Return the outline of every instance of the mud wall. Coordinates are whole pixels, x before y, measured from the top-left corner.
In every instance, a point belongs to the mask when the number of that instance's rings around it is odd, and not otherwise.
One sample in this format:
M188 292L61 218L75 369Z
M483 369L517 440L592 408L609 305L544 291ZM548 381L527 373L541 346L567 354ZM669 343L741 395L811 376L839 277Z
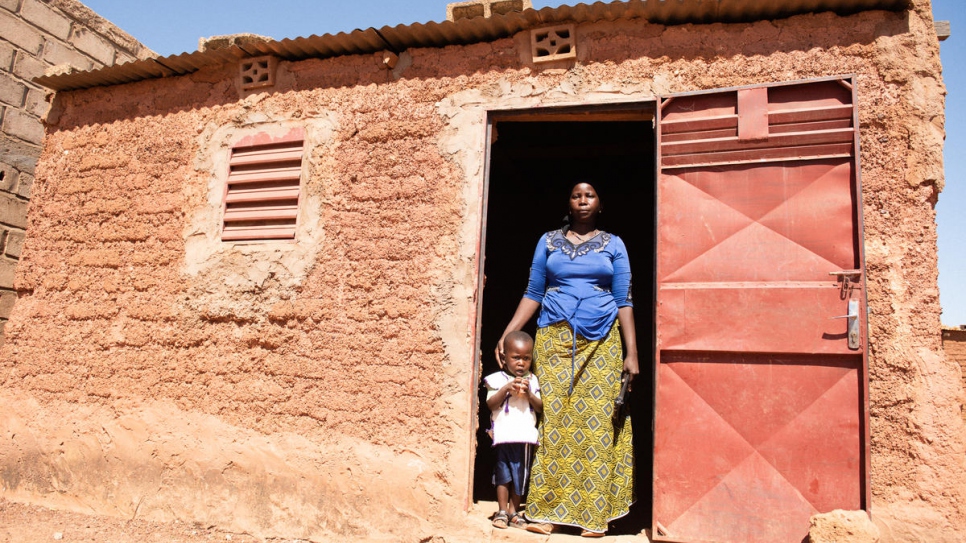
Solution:
M44 133L43 118L48 108L52 93L32 81L50 68L88 70L157 56L151 50L76 0L7 0L0 3L0 343L7 318L17 298L14 288L15 272L24 239L28 204Z
M31 227L37 231L19 277L19 319L3 363L6 425L16 435L2 455L5 492L15 497L43 496L46 502L160 519L174 517L226 524L251 533L316 538L321 531L375 538L384 532L421 534L421 526L462 509L469 417L468 327L451 330L452 312L468 313L471 295L464 291L476 251L471 239L464 249L456 238L467 211L458 173L434 141L443 126L432 101L407 100L365 79L385 75L372 58L344 58L327 65L351 78L351 86L255 95L240 101L234 86L235 67L176 80L91 91L63 96L64 110L45 147ZM232 246L218 243L219 222L204 222L224 189L226 146L251 133L278 131L296 123L307 128L307 163L299 242ZM323 62L292 66L285 85L296 88L300 68L316 74ZM49 433L62 434L63 448L48 450ZM408 114L398 131L393 118L401 105Z
M959 367L943 356L940 339L933 203L942 187L943 85L929 5L921 1L910 14L871 12L843 18L825 13L755 24L659 26L628 20L578 26L578 60L571 65L536 68L529 59L529 32L491 43L405 51L391 72L376 55L281 63L275 88L240 95L233 65L181 77L59 94L37 174L14 309L0 363L0 489L10 499L124 516L206 522L267 537L415 541L444 533L447 540L479 540L486 526L462 516L468 499L475 424L474 333L486 110L653 99L671 93L856 73L862 138L861 158L870 314L871 510L885 541L958 541L964 529L964 456ZM307 163L297 243L233 245L217 242L217 204L224 183L226 151L239 137L305 126Z

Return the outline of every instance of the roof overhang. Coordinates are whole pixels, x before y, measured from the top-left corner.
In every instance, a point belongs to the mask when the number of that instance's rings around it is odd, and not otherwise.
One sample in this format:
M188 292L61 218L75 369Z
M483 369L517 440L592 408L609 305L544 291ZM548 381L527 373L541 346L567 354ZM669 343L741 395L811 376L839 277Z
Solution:
M387 50L397 53L410 48L468 44L505 38L527 29L566 22L577 23L637 19L663 25L749 22L784 18L805 13L830 12L845 15L871 10L907 10L911 0L630 0L528 10L489 17L382 27L341 33L230 46L223 48L130 62L90 71L79 71L38 77L34 81L56 91L60 91L121 84L142 80L188 74L204 68L231 63L253 56L270 55L290 61L358 54L370 54Z

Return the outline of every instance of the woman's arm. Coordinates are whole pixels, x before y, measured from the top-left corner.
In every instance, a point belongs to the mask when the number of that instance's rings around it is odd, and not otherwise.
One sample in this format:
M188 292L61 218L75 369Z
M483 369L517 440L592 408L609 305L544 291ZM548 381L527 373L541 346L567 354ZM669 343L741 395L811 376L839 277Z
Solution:
M520 302L510 322L507 326L500 338L495 349L495 356L500 368L504 367L503 355L504 347L504 339L506 335L513 331L521 330L526 325L540 307L540 303L527 297L523 297Z
M619 237L615 236L612 242L614 246L614 273L612 289L618 308L618 319L623 339L625 354L623 369L629 372L631 382L639 373L638 353L636 339L636 333L631 292L631 271L625 245Z
M623 369L629 372L631 382L639 374L638 351L637 349L635 325L632 306L625 306L618 309L618 318L625 348L625 353Z
M509 323L497 343L495 350L495 356L500 369L504 368L503 354L504 350L504 339L506 335L513 331L521 330L533 316L541 306L545 291L547 278L546 276L547 252L545 238L541 237L536 246L534 253L530 270L527 289Z

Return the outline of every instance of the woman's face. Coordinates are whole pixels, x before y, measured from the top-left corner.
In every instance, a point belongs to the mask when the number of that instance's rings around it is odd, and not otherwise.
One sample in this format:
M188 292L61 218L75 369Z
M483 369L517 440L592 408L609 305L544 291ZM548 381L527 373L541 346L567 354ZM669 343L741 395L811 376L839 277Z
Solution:
M588 183L579 183L573 187L570 197L570 214L573 220L583 222L595 220L597 215L600 211L600 201L594 187Z

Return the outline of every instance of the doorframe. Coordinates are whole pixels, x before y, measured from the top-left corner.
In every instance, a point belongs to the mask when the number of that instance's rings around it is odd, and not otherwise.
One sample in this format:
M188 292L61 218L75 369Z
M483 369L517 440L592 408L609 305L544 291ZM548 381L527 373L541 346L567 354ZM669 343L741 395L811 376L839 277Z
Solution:
M864 339L861 351L861 371L859 387L860 405L863 411L859 419L859 434L862 462L859 467L862 509L871 517L871 446L869 380L869 321L867 275L861 167L861 126L859 120L859 101L856 73L836 75L689 91L656 96L657 106L654 119L656 144L655 174L657 181L654 192L659 192L661 171L661 135L660 124L664 106L675 98L736 91L745 89L781 87L833 81L837 82L850 92L852 101L854 183L851 188L854 203L855 231L859 268L861 272L862 295L864 299L864 324L860 322L860 329ZM656 331L657 325L655 314L654 325L655 333L654 354L655 358L653 382L655 403L658 380L657 374L660 350L657 345ZM655 485L652 479L652 534L667 542L671 540L658 535L660 527L653 513L655 498L653 491ZM654 405L652 427L656 420L658 406ZM662 210L655 204L655 221ZM655 230L655 250L657 253L658 232ZM658 279L655 273L654 287L657 292ZM655 313L658 300L655 292Z
M864 412L861 421L862 427L860 431L864 448L863 465L859 468L864 481L863 509L871 516L871 499L872 493L870 472L871 466L870 398L869 393L869 346L870 342L869 327L869 304L865 245L864 208L862 190L861 145L861 128L859 116L859 98L855 73L842 77L839 81L848 81L852 92L853 109L854 145L855 182L853 188L855 202L856 226L859 265L862 273L861 280L865 303L864 325L861 329L865 339L862 354L862 366L863 372L860 392L862 399Z
M486 239L493 137L496 123L509 121L534 122L571 121L575 122L626 121L651 122L655 135L654 159L658 159L659 145L657 138L657 118L660 99L656 97L646 100L619 101L587 104L558 104L539 107L515 108L494 108L485 110L485 139L483 180L480 207L480 232L477 243L477 286L474 308L475 314L472 333L474 338L472 356L471 386L467 391L470 407L468 425L468 448L466 476L467 492L464 501L464 511L469 511L473 504L475 467L478 444L476 440L476 427L479 416L478 388L481 381L482 357L487 355L481 348ZM651 306L651 334L656 341L656 305ZM656 248L656 228L655 238L652 242ZM656 282L652 287L656 293ZM654 187L656 198L657 182ZM653 419L650 426L653 433ZM656 257L652 261L656 267ZM655 354L652 348L652 359Z

